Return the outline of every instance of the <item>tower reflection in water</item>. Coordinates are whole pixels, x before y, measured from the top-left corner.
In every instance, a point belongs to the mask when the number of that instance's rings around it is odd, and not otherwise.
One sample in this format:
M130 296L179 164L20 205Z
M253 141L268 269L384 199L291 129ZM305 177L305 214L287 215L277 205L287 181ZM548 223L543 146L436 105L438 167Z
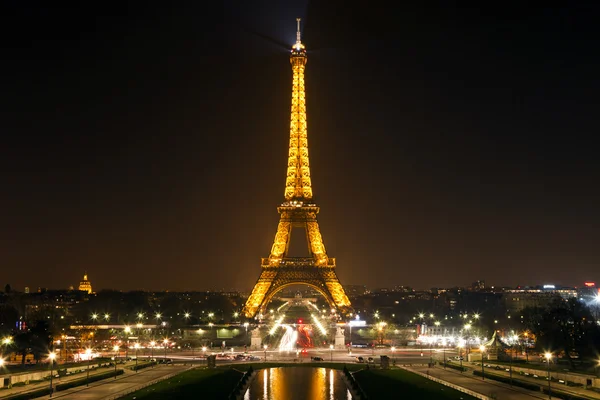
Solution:
M306 399L325 400L351 400L352 396L341 377L341 372L332 369L303 367L268 368L258 372L256 377L245 394L244 400L302 400Z

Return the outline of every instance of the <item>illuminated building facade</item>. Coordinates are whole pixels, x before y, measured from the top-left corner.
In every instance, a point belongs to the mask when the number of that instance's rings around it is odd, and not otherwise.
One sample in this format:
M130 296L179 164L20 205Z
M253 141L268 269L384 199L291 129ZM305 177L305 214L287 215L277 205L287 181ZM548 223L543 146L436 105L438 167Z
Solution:
M335 259L327 256L317 220L317 215L320 209L312 200L313 196L309 164L304 74L307 59L306 50L300 39L300 19L298 19L297 41L292 48L290 58L293 74L289 148L284 197L284 201L278 208L280 219L269 257L263 258L261 264L262 272L244 307L244 314L249 318L263 312L266 306L277 292L292 284L307 284L324 296L332 308L347 310L351 305L336 275L335 268ZM289 257L288 252L293 228L303 228L306 235L310 257Z

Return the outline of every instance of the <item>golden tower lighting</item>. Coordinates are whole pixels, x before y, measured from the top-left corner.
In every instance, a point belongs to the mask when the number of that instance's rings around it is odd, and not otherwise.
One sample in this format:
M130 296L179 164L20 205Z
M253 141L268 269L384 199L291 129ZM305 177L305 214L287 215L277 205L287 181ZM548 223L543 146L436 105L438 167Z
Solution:
M278 208L280 219L269 257L262 259L261 265L262 269L261 274L243 309L244 316L250 318L265 311L266 306L277 292L290 285L297 284L309 285L325 297L331 308L346 310L350 309L350 302L337 278L335 259L327 256L317 219L320 208L312 201L313 195L311 181L309 162L304 71L307 62L306 47L301 43L300 19L297 18L297 39L291 50L290 61L292 68L292 91L289 146L287 169L283 202ZM303 228L306 234L310 257L287 257L293 227Z

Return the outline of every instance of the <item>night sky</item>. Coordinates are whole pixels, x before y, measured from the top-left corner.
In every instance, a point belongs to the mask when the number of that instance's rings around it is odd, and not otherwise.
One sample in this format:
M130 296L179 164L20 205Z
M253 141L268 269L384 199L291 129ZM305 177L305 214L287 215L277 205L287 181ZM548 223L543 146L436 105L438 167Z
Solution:
M95 288L165 290L250 289L260 273L260 257L268 257L278 220L276 206L283 201L289 127L291 76L288 49L295 41L295 16L303 17L303 40L309 51L306 75L310 157L315 200L321 206L320 225L329 256L336 257L340 282L374 287L405 285L424 288L468 285L479 278L492 285L543 284L581 285L585 280L600 280L600 222L599 99L598 2L578 2L569 8L525 8L504 3L504 8L390 7L372 0L354 8L342 0L316 2L237 1L175 7L164 1L161 8L140 3L83 2L79 5L60 6L44 1L7 1L0 6L0 130L3 136L0 151L0 284L10 283L15 290L76 286L86 269Z

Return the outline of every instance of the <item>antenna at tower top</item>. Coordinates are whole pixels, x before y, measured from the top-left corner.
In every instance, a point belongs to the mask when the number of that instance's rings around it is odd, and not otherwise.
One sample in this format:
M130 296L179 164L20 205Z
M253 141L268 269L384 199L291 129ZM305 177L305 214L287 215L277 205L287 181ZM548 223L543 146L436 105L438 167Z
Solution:
M301 18L296 18L297 22L297 39L296 43L299 44L301 43L301 39L300 24Z

